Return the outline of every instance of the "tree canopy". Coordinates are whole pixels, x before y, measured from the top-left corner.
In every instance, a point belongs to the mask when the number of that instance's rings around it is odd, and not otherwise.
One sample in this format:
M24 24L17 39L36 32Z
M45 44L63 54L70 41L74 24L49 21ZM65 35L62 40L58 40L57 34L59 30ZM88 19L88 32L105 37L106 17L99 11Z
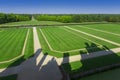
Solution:
M65 23L69 23L73 22L77 23L82 22L120 22L120 15L118 14L37 14L39 15L34 15L37 20L42 21L57 21Z
M23 21L27 21L31 20L31 15L23 14L8 14L0 13L0 24L4 23L13 22Z
M88 22L120 22L120 14L36 14L32 15L26 14L8 14L0 13L0 24L4 23L13 22L23 21L27 21L31 20L31 19L33 15L35 19L39 21L56 21L66 23L73 23Z

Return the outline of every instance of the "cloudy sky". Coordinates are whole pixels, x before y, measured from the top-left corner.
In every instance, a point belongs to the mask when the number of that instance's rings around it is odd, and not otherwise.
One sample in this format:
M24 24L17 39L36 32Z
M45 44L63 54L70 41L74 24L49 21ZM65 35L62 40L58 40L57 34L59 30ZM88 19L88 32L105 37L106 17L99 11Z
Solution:
M28 13L33 14L37 13L50 14L120 14L120 0L0 0L0 12L11 13Z

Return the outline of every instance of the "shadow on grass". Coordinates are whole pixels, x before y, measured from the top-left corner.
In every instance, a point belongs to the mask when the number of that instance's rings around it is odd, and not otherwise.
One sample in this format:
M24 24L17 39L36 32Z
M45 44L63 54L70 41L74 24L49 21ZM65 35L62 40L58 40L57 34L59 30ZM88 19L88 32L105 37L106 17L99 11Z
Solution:
M106 46L105 45L99 46L94 43L89 44L89 43L86 42L85 45L86 46L85 49L87 50L82 50L78 51L81 53L79 54L84 54L96 52L99 51L108 50L110 49Z
M59 77L60 73L58 71L58 67L57 63L54 58L48 58L48 53L47 53L44 55L41 54L41 49L38 49L36 53L34 54L36 55L23 63L22 64L21 66L22 70L21 69L18 75L18 80L40 80L38 79L47 80L51 80L49 79L54 80L59 80L60 76ZM47 60L46 59L48 59L48 63Z
M0 77L0 80L17 80L17 75L9 75L11 76L4 77Z
M91 75L97 73L112 69L119 67L120 67L120 56L115 53L108 48L107 46L103 45L103 47L98 47L96 44L92 43L91 44L85 43L87 52L87 55L86 52L82 51L80 51L81 60L79 61L74 62L70 63L67 63L62 65L66 72L69 74L70 78L72 78L72 80L78 80L80 78ZM89 57L94 57L92 58ZM68 60L69 62L69 57ZM64 62L64 59L63 60Z
M41 54L41 51L43 50L39 49L35 52L35 55L29 59L25 61L24 60L26 59L22 58L21 58L17 60L8 66L8 68L7 68L0 73L0 76L5 76L7 77L2 77L6 80L8 78L10 80L40 80L38 79L47 80L51 80L49 79L54 80L61 80L62 76L60 72L59 73L59 69L56 61L54 58L48 58L48 62L45 61L47 61L46 58L48 57L47 52L45 55ZM14 76L12 76L11 77L7 75L13 75L13 74L17 74L18 76L13 78L15 78L16 79L11 78ZM17 65L20 64L20 66L16 66L16 64ZM11 67L11 66L15 66L17 67Z
M0 72L0 80L17 80L17 76L16 71L17 73L16 69L18 68L18 64L19 65L23 62L25 61L24 57L22 57L18 59L11 63L6 64L7 66L5 70L4 68L4 70ZM8 64L9 64L9 65L8 66ZM15 68L15 69L14 70L14 68Z
M27 60L24 56L21 57L14 61L7 63L2 64L2 67L6 67L2 69L4 70L0 71L0 80L17 80L17 76L19 76L17 74L20 70L20 66L23 62ZM34 57L34 53L33 55L29 56L29 58L30 58Z

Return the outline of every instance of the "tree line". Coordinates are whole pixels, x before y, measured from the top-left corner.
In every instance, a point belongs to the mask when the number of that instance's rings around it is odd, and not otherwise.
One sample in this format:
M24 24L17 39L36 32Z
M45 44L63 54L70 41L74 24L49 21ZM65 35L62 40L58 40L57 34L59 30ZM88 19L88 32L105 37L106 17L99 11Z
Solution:
M120 22L120 14L61 14L63 15L59 14L36 14L38 15L34 15L35 19L39 21L57 21L65 23L69 23L76 22L74 23L85 22Z
M8 14L0 13L0 24L4 23L13 22L23 21L27 21L31 20L31 15L25 14Z
M39 21L56 21L66 23L72 23L87 22L120 22L120 14L36 14L32 15L28 14L10 14L0 13L0 24L4 23L13 22L23 21L27 21L31 20L31 19L33 15L35 19Z

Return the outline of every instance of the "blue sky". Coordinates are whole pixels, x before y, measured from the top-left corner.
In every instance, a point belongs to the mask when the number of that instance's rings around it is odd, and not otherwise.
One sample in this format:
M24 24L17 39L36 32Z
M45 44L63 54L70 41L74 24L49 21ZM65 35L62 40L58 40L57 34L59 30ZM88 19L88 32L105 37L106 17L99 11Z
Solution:
M28 13L32 14L36 13L51 14L119 14L120 12L120 0L0 0L0 12L11 13Z

